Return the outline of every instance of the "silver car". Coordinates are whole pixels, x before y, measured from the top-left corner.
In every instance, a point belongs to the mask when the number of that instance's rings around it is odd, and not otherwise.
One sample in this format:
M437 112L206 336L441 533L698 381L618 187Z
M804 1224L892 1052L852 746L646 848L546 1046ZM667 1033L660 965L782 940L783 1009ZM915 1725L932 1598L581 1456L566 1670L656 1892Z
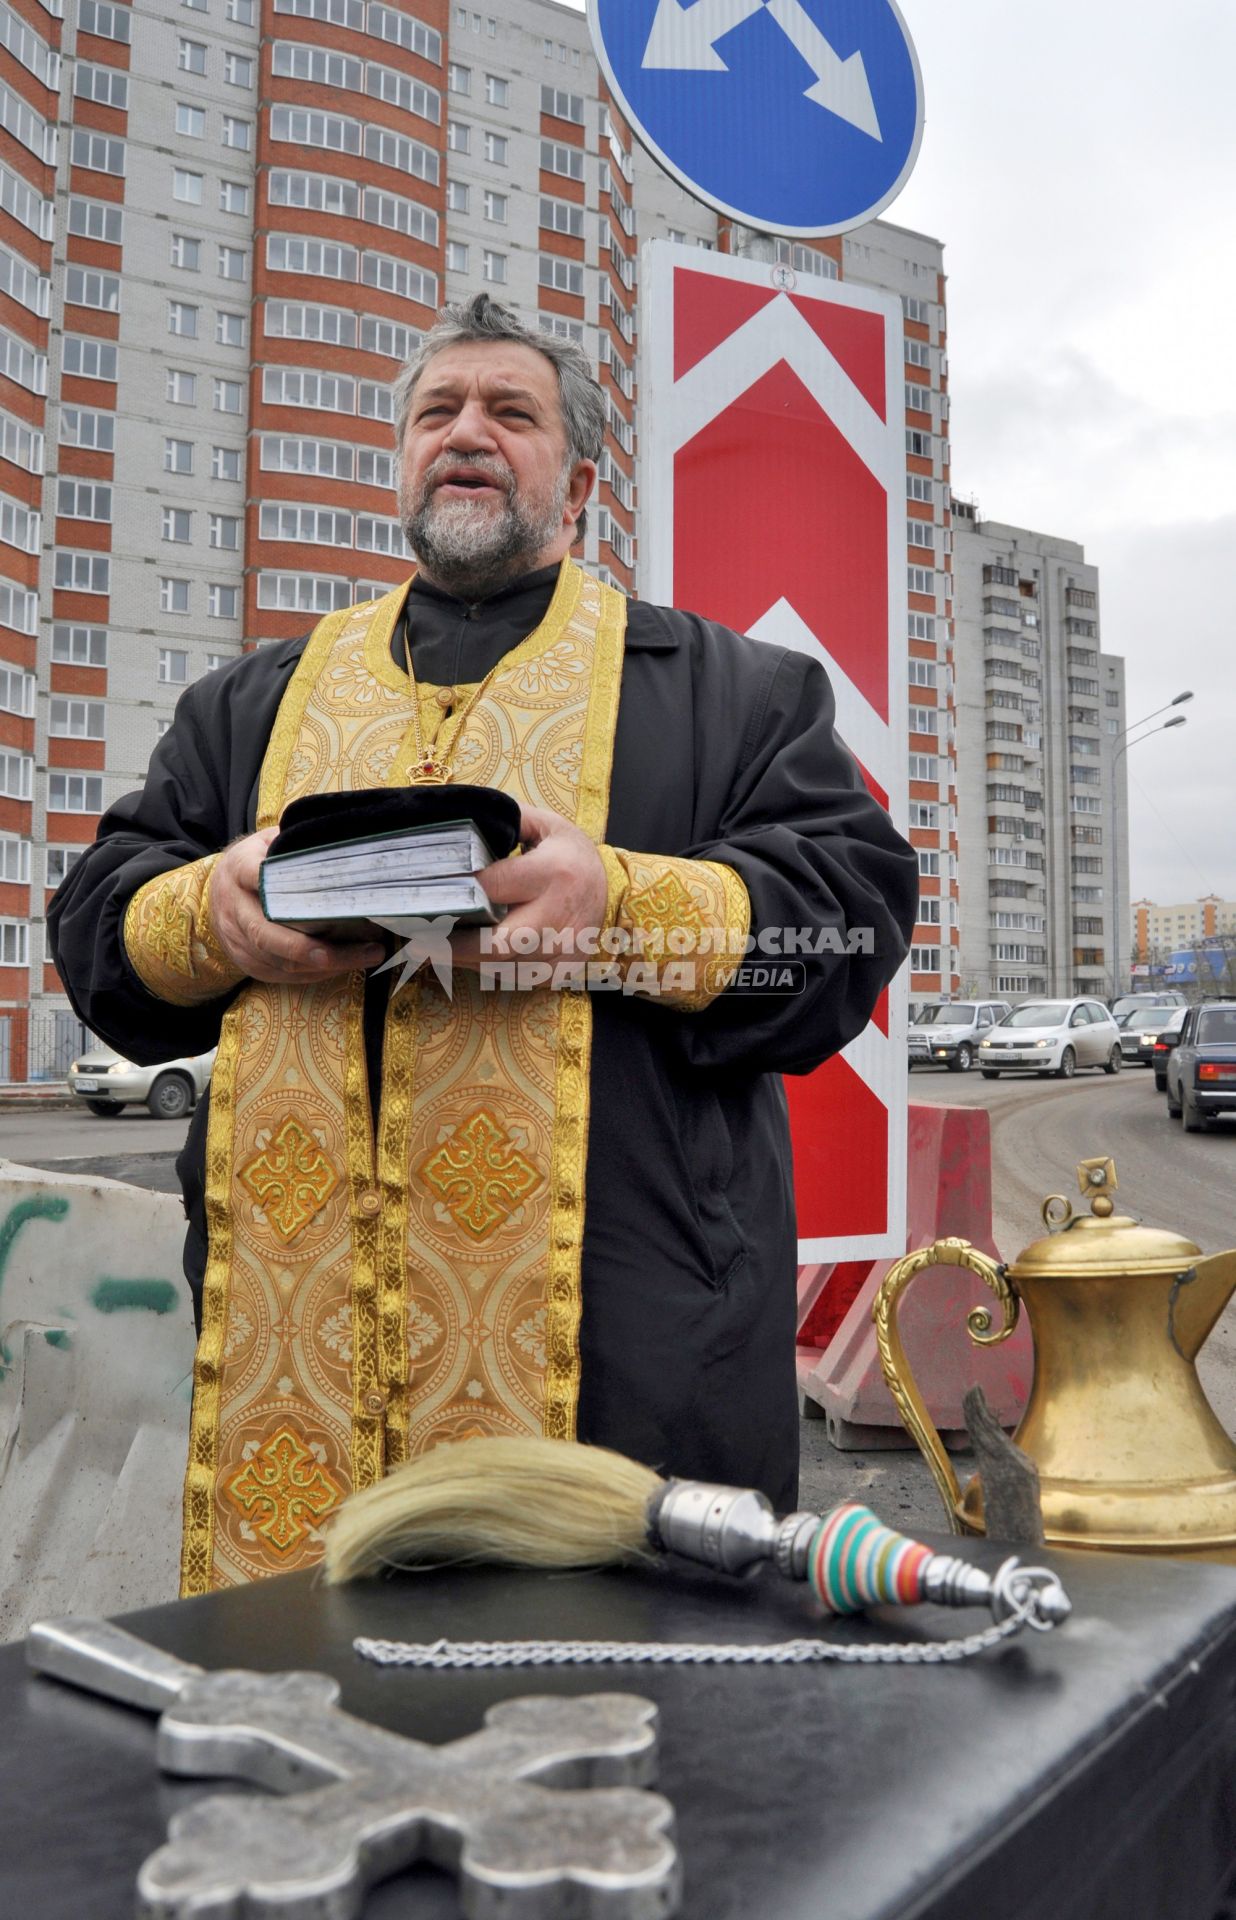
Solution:
M908 1066L937 1065L954 1072L968 1072L976 1057L980 1041L1011 1010L1007 1001L966 1001L962 1002L930 1002L918 1009L910 1025L908 1035Z
M140 1066L118 1055L113 1049L97 1043L71 1064L66 1077L70 1093L84 1100L90 1111L100 1116L118 1115L127 1104L145 1104L154 1117L173 1120L183 1118L197 1102L208 1085L216 1050L194 1057L183 1057L152 1066Z
M1026 1072L1070 1078L1079 1067L1096 1067L1111 1075L1119 1071L1122 1064L1120 1032L1110 1011L1099 1000L1077 999L1028 1001L1016 1009L979 1045L979 1067L985 1078L995 1078L1005 1071Z
M1124 1059L1127 1064L1152 1065L1154 1041L1158 1033L1178 1019L1183 1011L1173 1006L1155 1007L1140 1006L1116 1017Z

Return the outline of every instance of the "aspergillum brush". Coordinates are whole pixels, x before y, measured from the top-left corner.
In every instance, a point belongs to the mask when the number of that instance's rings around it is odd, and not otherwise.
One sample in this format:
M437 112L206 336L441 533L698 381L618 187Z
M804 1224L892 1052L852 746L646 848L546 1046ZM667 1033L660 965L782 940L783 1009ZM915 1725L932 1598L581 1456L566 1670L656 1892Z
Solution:
M1001 1638L1022 1625L1045 1631L1067 1619L1072 1607L1056 1574L1009 1557L994 1574L886 1528L866 1506L847 1502L825 1515L800 1510L780 1518L760 1491L665 1478L624 1456L604 1449L530 1437L467 1440L443 1445L396 1469L380 1483L346 1501L327 1534L326 1577L337 1584L385 1569L485 1563L546 1569L601 1567L673 1555L737 1576L768 1560L789 1581L806 1581L827 1611L842 1616L880 1605L986 1606ZM507 1659L421 1658L406 1665L518 1664L514 1654Z

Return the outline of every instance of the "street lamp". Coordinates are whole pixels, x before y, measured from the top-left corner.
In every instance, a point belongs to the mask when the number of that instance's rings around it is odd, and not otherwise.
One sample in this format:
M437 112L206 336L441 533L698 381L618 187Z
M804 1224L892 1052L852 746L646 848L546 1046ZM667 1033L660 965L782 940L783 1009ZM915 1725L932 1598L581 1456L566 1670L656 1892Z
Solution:
M1188 716L1177 714L1131 740L1127 736L1137 728L1193 698L1192 691L1185 691L1159 709L1123 730L1121 741L1113 753L1111 766L1112 872L1113 912L1113 987L1116 997L1120 994L1120 963L1121 915L1119 889L1118 841L1119 821L1117 801L1117 763L1130 747L1160 732L1186 724Z

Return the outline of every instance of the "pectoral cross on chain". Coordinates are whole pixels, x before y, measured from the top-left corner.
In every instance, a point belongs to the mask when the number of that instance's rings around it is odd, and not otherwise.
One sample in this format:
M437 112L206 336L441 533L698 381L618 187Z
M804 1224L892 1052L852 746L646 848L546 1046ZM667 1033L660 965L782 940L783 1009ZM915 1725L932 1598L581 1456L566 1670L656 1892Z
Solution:
M657 1920L676 1911L681 1888L671 1806L662 1796L642 1790L656 1763L656 1708L629 1694L521 1697L489 1708L481 1731L438 1748L388 1732L340 1710L338 1684L324 1673L203 1672L104 1622L62 1619L33 1626L27 1656L35 1670L125 1703L159 1711L158 1762L169 1774L242 1778L287 1798L216 1794L175 1815L167 1842L146 1861L138 1875L139 1913L167 1920L226 1913L291 1920L352 1920L361 1913L367 1886L422 1858L458 1870L463 1912L473 1920L499 1914L518 1920L570 1914L605 1920Z

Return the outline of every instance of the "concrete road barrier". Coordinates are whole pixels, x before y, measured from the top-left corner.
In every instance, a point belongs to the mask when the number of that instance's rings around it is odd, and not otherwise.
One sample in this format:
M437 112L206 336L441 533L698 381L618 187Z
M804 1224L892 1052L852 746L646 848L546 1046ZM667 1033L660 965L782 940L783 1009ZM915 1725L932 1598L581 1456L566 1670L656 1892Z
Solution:
M0 1641L20 1637L37 1616L71 1612L103 1615L171 1600L177 1594L181 1487L186 1457L194 1342L191 1306L180 1266L184 1224L179 1199L95 1177L48 1173L0 1160Z

